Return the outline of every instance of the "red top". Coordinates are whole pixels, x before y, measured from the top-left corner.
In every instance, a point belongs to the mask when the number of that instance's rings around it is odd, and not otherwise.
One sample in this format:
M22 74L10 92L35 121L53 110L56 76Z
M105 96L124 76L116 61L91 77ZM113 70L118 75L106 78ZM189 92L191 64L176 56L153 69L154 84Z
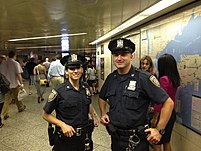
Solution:
M161 86L167 93L174 102L175 102L176 93L177 89L177 87L173 87L173 85L170 79L166 76L162 76L159 80ZM157 105L156 103L154 106L154 110L158 112L160 112L162 107L162 104ZM174 107L175 109L175 104Z

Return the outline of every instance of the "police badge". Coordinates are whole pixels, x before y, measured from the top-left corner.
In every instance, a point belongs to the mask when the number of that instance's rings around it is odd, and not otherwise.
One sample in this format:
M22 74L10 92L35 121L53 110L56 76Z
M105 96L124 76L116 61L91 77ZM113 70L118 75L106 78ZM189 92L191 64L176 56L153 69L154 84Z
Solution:
M129 86L127 88L128 90L135 91L136 87L136 81L130 81Z

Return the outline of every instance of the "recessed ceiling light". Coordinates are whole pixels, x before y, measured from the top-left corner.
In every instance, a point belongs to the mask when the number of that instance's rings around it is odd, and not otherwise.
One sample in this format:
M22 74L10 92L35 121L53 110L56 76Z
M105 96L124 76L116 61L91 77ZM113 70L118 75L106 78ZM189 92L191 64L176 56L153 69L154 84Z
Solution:
M86 35L88 33L76 33L72 34L68 34L56 35L48 36L34 37L25 38L13 39L7 40L11 42L16 41L21 41L32 40L45 39L54 38L65 37L78 36L82 35Z

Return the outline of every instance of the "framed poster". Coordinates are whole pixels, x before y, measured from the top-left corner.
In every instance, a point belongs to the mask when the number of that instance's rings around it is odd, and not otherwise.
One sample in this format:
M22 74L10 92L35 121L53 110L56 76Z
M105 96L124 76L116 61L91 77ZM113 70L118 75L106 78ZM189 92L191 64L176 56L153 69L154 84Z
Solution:
M101 45L101 54L104 54L104 45Z
M100 76L103 81L104 79L104 58L100 58Z

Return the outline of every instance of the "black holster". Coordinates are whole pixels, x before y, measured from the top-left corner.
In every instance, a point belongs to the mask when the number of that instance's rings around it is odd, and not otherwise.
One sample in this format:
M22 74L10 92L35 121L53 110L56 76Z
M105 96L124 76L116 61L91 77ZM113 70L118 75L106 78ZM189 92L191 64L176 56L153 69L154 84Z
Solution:
M114 136L112 137L118 138L119 136L117 132L117 128L113 125L110 123L106 126L106 130L108 131L109 135Z
M49 124L48 122L48 130L49 142L50 146L53 146L54 145L55 133L55 129L50 122Z

